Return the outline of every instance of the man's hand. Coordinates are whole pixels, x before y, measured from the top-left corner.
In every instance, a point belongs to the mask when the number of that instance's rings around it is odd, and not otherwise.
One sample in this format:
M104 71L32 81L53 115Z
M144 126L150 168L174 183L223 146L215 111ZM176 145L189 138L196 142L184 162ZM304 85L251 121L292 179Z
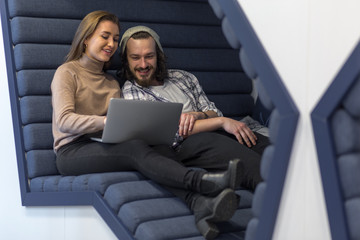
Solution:
M179 132L180 136L188 136L193 129L195 121L202 118L203 113L201 112L189 112L185 113L182 113L180 118L179 125Z
M223 121L223 129L229 133L233 134L241 144L245 144L249 147L256 144L257 137L256 136L245 123L228 118L224 118Z

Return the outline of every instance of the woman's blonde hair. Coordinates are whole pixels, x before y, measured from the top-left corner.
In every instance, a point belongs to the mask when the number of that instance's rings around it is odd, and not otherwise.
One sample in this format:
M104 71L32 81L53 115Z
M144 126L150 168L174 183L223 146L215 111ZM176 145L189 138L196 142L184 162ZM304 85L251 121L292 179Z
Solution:
M70 50L65 59L65 63L70 61L79 59L82 55L85 50L85 46L84 41L92 35L101 21L110 21L114 23L118 26L120 33L120 26L118 17L111 13L104 11L99 10L92 12L85 16L78 27L74 37L72 43Z

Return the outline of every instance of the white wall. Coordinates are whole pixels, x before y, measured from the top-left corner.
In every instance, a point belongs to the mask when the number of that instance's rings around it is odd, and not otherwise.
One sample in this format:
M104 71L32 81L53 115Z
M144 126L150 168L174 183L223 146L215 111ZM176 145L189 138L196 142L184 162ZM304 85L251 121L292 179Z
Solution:
M360 34L360 16L357 12L360 8L360 1L356 0L251 0L238 0L244 9L294 100L301 114L294 148L290 162L288 174L278 219L273 239L286 240L327 240L331 239L327 220L317 159L312 132L310 118L310 113L358 41ZM22 207L21 203L13 136L9 98L2 38L2 31L0 30L0 113L0 132L2 137L0 141L0 188L2 193L0 200L0 239L36 239L40 240L55 239L116 239L112 233L95 210L91 207Z

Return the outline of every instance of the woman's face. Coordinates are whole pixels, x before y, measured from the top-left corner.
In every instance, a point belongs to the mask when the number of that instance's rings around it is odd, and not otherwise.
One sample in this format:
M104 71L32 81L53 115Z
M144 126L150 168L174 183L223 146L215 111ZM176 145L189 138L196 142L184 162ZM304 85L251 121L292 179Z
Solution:
M105 20L99 23L96 29L92 35L87 38L84 42L86 46L85 49L85 54L91 59L103 62L108 62L113 54L114 54L118 47L119 37L119 30L118 25L110 21Z

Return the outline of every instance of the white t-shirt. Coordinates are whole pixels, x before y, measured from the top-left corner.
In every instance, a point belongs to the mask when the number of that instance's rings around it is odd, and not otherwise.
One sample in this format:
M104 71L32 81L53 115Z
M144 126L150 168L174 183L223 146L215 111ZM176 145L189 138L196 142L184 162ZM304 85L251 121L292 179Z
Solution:
M183 104L183 108L182 112L191 112L195 110L191 108L191 104L189 99L179 88L168 81L165 81L163 85L159 86L153 86L149 87L150 90L157 93L172 102L182 103Z

